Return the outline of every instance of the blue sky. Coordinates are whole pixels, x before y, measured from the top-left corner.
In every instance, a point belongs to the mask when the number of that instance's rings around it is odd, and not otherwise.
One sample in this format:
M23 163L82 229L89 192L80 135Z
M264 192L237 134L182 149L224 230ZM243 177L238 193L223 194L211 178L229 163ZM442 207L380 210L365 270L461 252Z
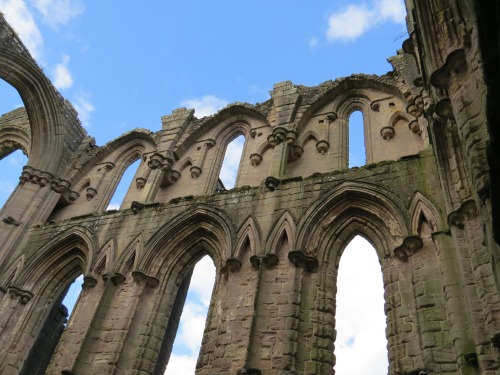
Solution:
M45 72L52 80L63 96L73 103L85 128L101 145L136 127L159 131L162 116L181 106L194 107L198 117L210 114L234 101L254 103L267 100L274 83L286 80L309 86L354 73L383 74L392 69L385 59L395 54L405 36L403 0L344 0L311 2L274 0L231 1L171 0L126 1L40 0L0 0L0 8ZM1 161L0 204L5 201L17 182L22 166L26 161L18 153ZM14 88L0 80L0 114L23 105ZM201 313L206 301L207 288L190 295L188 302L196 305L189 312ZM197 350L188 344L171 359L184 355L191 366ZM363 144L354 149L353 159L364 160ZM233 173L238 160L233 160L227 173ZM352 335L347 339L350 344L357 342ZM170 369L170 373L189 373ZM186 340L195 336L185 333Z

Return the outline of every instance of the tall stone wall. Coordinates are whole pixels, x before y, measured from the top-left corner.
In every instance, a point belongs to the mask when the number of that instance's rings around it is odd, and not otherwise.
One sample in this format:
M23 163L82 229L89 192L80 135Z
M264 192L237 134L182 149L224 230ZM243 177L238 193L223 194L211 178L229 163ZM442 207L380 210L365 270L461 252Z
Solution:
M495 190L491 188L492 165L486 151L489 140L490 97L500 88L486 84L490 73L483 71L483 60L490 52L481 49L477 17L484 9L467 1L407 1L409 37L391 61L394 71L382 77L355 75L308 88L288 81L276 83L268 101L261 104L234 103L213 116L197 119L193 110L181 108L162 118L162 129L155 133L138 128L98 148L82 129L71 106L61 98L7 24L1 18L0 76L13 85L30 106L0 117L0 157L21 148L29 157L17 187L0 213L0 370L1 374L39 373L56 374L163 374L168 360L195 262L209 254L216 267L216 278L196 371L200 374L334 374L336 283L339 260L348 242L358 234L366 238L376 249L384 280L389 364L389 374L500 374L499 248L495 238ZM348 168L349 117L355 110L362 110L367 164L361 168ZM226 145L240 134L245 140L235 188L226 191L218 180ZM59 338L64 319L59 306L69 284L81 273L84 277L81 295L68 323ZM126 168L138 159L140 164L119 210L105 211ZM30 91L30 79L38 81L37 91ZM53 102L51 113L41 102Z

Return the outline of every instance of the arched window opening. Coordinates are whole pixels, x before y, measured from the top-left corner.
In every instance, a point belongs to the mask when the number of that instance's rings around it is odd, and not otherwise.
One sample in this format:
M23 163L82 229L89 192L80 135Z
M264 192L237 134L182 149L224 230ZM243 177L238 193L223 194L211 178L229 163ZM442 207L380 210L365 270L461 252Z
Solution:
M118 185L108 206L106 210L116 210L120 209L128 190L132 184L135 174L136 174L140 164L140 158L130 165L129 165L123 174Z
M24 153L19 149L4 158L0 160L0 169L2 172L2 178L0 182L0 207L4 207L3 206L18 184L19 182L19 178L21 174L23 166L25 166L28 160L27 156L23 154Z
M239 135L234 139L227 145L222 165L219 176L219 182L216 190L233 189L236 185L239 167L241 160L245 139L244 135Z
M67 323L79 297L83 280L83 275L80 275L65 288L62 291L51 307L49 312L34 344L20 374L23 375L44 375Z
M192 274L190 283L187 283L188 290L183 307L181 306L182 311L173 347L168 363L165 375L187 374L194 374L197 360L200 348L215 280L215 267L212 260L209 256L205 256L196 265ZM177 294L182 293L182 283Z
M335 344L335 353L336 359L335 374L363 375L367 374L380 375L388 375L388 365L387 340L385 335L386 321L384 310L384 295L383 280L380 265L375 249L362 237L356 236L347 246L340 261L337 279L336 314L335 321L337 333Z
M366 164L366 152L364 132L363 113L357 109L356 111L352 112L350 116L348 121L349 125L349 132L348 130L349 140L348 148L349 152L348 157L348 162L349 168L362 166Z

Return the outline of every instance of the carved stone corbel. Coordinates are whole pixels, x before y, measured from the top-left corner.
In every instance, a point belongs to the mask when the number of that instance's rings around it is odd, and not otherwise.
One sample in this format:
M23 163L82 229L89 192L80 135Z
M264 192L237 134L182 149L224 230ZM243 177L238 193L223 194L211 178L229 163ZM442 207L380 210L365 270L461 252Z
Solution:
M383 127L380 132L381 135L384 140L388 141L394 137L395 133L395 131L393 127L391 126L385 126L387 127Z
M132 271L132 276L135 282L146 285L147 287L154 288L158 286L159 285L159 281L156 277L152 276L150 276L139 270L134 270L136 271Z
M422 239L418 236L409 236L404 239L402 245L398 247L394 250L394 255L402 261L407 261L409 257L413 255L417 251L422 248L423 244Z
M145 204L140 202L134 201L131 204L131 209L134 215L140 212L144 209L145 205Z
M275 254L268 254L264 256L259 256L255 255L251 256L249 260L252 265L254 269L258 269L262 263L267 269L270 269L276 266L279 260L278 256Z
M228 258L224 267L222 267L221 272L224 274L233 273L238 272L241 268L241 263L238 259L234 258Z
M107 282L110 281L116 286L123 283L124 282L126 278L123 274L117 272L114 272L110 273L106 273L102 275L103 281Z
M32 299L33 295L34 294L29 291L20 289L20 288L11 285L11 286L8 287L8 292L11 298L15 299L19 299L19 302L24 305L26 304Z
M253 153L250 157L251 165L255 167L259 165L262 161L263 160L262 156L258 153Z
M310 273L316 272L319 264L318 259L315 257L304 254L302 251L297 250L289 252L288 257L290 261L295 267L299 267Z
M11 216L8 216L2 219L2 221L6 224L10 225L17 226L21 225L22 223L18 221Z
M448 223L450 226L454 226L462 230L465 226L465 222L474 218L478 216L478 212L476 204L474 200L471 199L464 202L460 207L460 208L455 211L451 212L448 216Z
M279 186L280 182L280 180L274 177L270 176L268 177L267 177L265 181L265 186L269 189L267 190L273 191Z
M91 275L86 275L83 277L83 281L82 288L85 290L87 290L95 287L96 286L98 281L97 278Z

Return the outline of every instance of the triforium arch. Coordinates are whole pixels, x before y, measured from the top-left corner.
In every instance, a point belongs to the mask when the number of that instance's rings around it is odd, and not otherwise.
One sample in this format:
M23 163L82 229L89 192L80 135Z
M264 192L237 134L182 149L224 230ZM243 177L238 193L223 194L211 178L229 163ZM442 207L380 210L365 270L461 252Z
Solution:
M92 263L96 251L97 241L94 234L85 227L75 226L58 235L36 251L35 255L23 263L8 287L10 299L4 297L3 304L11 306L9 315L3 316L3 328L2 335L4 339L0 343L3 353L0 357L0 367L4 373L9 368L16 368L19 373L28 374L43 370L48 365L53 352L58 343L67 314L62 302L68 287L77 276L87 273ZM27 343L21 351L8 341L15 342L22 338Z

